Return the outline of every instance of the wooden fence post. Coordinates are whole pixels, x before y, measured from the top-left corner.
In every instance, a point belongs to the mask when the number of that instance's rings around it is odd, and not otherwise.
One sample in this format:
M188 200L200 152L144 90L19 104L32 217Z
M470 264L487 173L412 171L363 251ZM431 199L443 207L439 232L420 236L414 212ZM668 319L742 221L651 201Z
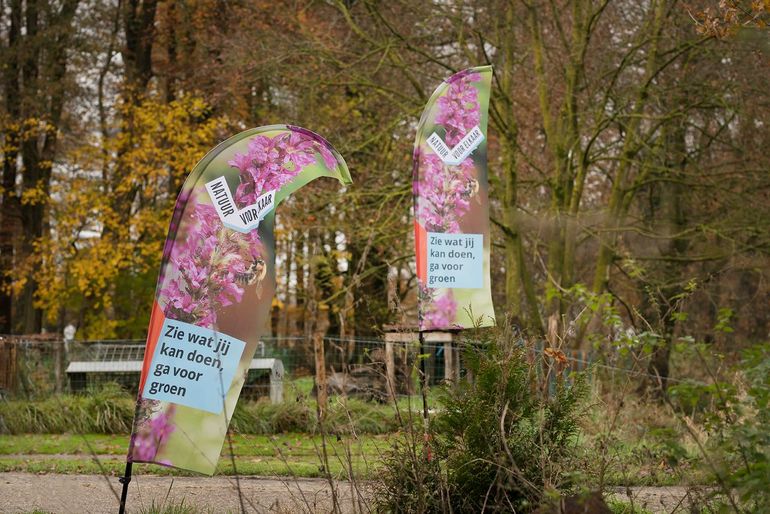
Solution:
M313 332L313 339L315 359L315 372L318 408L322 420L327 410L328 402L328 396L325 358L324 337L330 325L329 314L329 306L323 303L318 304L316 327Z
M0 390L7 392L15 392L17 379L17 359L16 344L12 339L5 341L0 341Z
M445 380L449 382L454 383L457 379L455 367L455 357L454 352L453 345L452 341L448 341L443 344L444 348L444 356L445 376Z
M394 401L396 397L395 362L394 350L392 341L385 341L385 355L386 377L386 381L387 393L390 400Z
M326 411L328 401L324 346L323 337L319 337L316 334L313 338L315 361L315 374L318 406L322 416Z
M64 363L63 352L64 341L52 341L53 349L54 372L55 384L55 393L60 394L63 390L63 367Z

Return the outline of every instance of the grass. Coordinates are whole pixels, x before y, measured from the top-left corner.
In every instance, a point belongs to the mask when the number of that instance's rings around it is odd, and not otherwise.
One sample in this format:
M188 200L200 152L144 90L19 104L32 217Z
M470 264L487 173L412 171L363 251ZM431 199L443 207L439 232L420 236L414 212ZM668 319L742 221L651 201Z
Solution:
M112 475L120 475L123 471L129 438L127 434L95 434L79 435L71 434L30 434L8 435L0 437L0 471L20 471L36 473L102 473L102 468ZM627 420L605 440L608 446L606 453L612 462L605 475L605 486L649 486L680 485L684 483L707 483L702 467L698 466L696 457L689 455L673 464L667 456L670 450L663 441L672 434L645 430ZM235 433L231 439L238 473L243 475L316 477L323 476L320 457L321 437L302 432L289 432L273 435ZM344 477L348 452L352 457L354 474L361 478L373 475L396 434L351 434L347 430L328 436L330 469L335 476ZM599 444L598 435L586 431L576 443L586 448L584 460L595 465ZM193 474L160 466L140 464L142 473L179 476L194 476ZM225 443L216 473L225 475L234 474L229 453L229 445ZM98 456L99 464L93 459L92 453Z
M181 502L177 503L167 504L164 502L159 505L153 501L149 507L143 508L139 511L142 514L192 514L209 513L214 511L208 510L202 510L198 507L186 503L183 499Z
M129 436L90 434L85 436L28 434L0 437L0 471L20 471L34 473L88 474L105 472L116 476L123 473ZM236 463L235 470L230 459L228 444L224 446L216 474L227 475L238 473L244 475L318 477L323 475L320 456L321 437L304 434L291 433L272 436L239 434L233 437L233 451ZM330 472L337 477L345 477L349 453L356 476L368 476L375 470L381 454L388 446L388 436L373 436L355 438L348 436L327 438ZM136 464L137 473L178 476L197 476L189 472L154 465ZM89 446L96 456L92 456Z
M0 456L27 454L64 455L79 455L90 456L89 445L95 454L122 456L126 455L129 439L129 435L104 435L100 434L74 435L58 435L27 434L23 435L5 436L0 439ZM298 433L288 433L271 436L240 434L233 435L233 446L234 454L239 457L272 456L279 451L294 455L315 456L315 447L320 447L321 437ZM387 446L388 442L387 436L365 436L356 440L348 437L340 441L331 441L332 447L336 448L346 441L360 447L366 455L373 455ZM229 449L226 443L222 455L224 459Z
M0 433L10 434L29 433L43 433L54 434L67 432L117 434L130 432L134 414L134 402L129 395L116 388L107 387L87 395L57 395L41 400L13 400L0 402Z
M93 460L82 459L70 460L36 458L32 459L10 458L0 458L0 472L23 472L37 474L106 474L110 476L122 476L125 466L125 458L110 457L106 459L100 458L98 463ZM237 474L243 476L289 476L303 478L317 478L325 476L319 463L292 459L284 461L276 459L263 460L258 458L251 459L238 459L237 464ZM133 474L165 476L201 476L188 471L147 464L135 463ZM329 468L334 478L343 479L347 477L346 472L347 466L336 460L331 460ZM235 475L236 473L229 460L222 459L217 468L215 475ZM374 473L357 461L353 467L357 477L365 479Z
M0 445L0 471L22 471L36 473L97 473L122 474L133 417L134 398L119 389L107 386L88 395L61 395L41 400L13 400L0 402ZM315 399L308 397L313 383L312 378L293 380L286 389L286 402L276 405L265 402L239 402L230 425L233 432L233 451L238 474L267 475L316 477L324 475L320 456L321 438L318 434ZM369 476L388 445L388 436L398 430L397 408L402 413L421 409L415 399L401 398L396 406L331 396L325 422L330 470L333 475L344 478L349 471L349 460L356 476ZM229 445L225 443L216 474L232 474L236 472L228 455ZM142 472L163 475L187 476L188 472L150 465Z
M88 395L63 395L38 401L20 400L0 401L0 461L0 471L82 473L101 472L90 454L105 456L103 465L112 473L121 474L133 417L134 398L118 389L107 387ZM604 485L671 485L708 483L708 477L697 451L669 413L662 407L628 397L611 427L612 398L603 403L600 395L595 395L580 437L574 443L583 448L588 476L596 478L601 455L609 461L604 478ZM295 379L286 387L286 401L278 405L262 402L239 401L231 425L236 464L241 474L319 476L320 437L307 434L318 434L315 400L309 396L313 378ZM331 396L326 426L333 449L343 455L346 444L353 457L355 472L369 475L399 427L396 409L404 416L421 411L421 400L416 397L399 399L396 406ZM217 474L233 473L226 444ZM330 466L336 475L342 472L344 458L331 458ZM154 466L147 469L148 473L185 474ZM429 405L437 406L435 396L430 394ZM45 459L45 455L64 455L56 459Z
M610 510L615 514L652 514L651 512L638 506L634 506L629 503L619 500L611 499L607 501Z
M664 486L688 484L704 484L710 481L705 464L697 447L687 435L686 430L664 405L655 402L645 401L633 395L626 395L621 405L613 405L618 400L611 397L598 398L586 417L578 444L583 449L586 472L595 477L599 476L602 458L607 462L603 484L610 486Z
M54 396L41 400L18 400L0 401L0 434L24 434L28 433L47 434L83 433L94 434L124 434L130 432L133 422L135 398L116 387L106 386L87 395L66 394ZM231 430L246 434L272 434L286 432L300 432L313 433L317 431L316 401L308 396L308 380L299 379L290 383L286 390L286 399L283 403L274 405L265 401L242 401L238 403L231 422ZM384 434L396 431L398 427L396 408L391 404L382 404L333 396L329 400L327 427L330 433ZM398 410L420 410L415 399L403 398L398 401Z
M0 456L19 454L44 454L48 455L63 454L69 455L90 454L89 445L97 455L125 455L129 439L128 435L114 435L90 434L82 436L67 434L25 434L23 435L7 435L0 438Z
M596 477L597 456L603 451L610 461L603 483L608 486L703 484L707 482L705 471L693 449L683 443L684 452L670 441L680 441L673 422L651 406L625 406L616 427L610 432L602 424L606 407L595 406L577 444L585 449L585 459L591 476ZM238 474L313 477L322 476L319 458L321 439L317 434L314 409L298 401L275 406L264 403L242 402L233 421L233 446ZM65 473L101 473L100 468L90 453L100 456L102 466L111 474L122 475L128 443L128 429L122 434L98 434L77 435L77 430L68 433L3 435L0 439L0 471L15 471ZM355 473L363 477L372 474L395 433L396 422L393 407L352 400L345 402L333 397L329 417L330 469L337 476L343 476L346 449L351 454ZM217 474L234 474L225 443ZM144 473L186 476L185 472L149 465ZM415 400L402 399L398 405L402 412L419 407ZM289 431L270 435L258 433L278 427ZM0 403L0 414L10 402ZM264 426L254 428L259 418Z

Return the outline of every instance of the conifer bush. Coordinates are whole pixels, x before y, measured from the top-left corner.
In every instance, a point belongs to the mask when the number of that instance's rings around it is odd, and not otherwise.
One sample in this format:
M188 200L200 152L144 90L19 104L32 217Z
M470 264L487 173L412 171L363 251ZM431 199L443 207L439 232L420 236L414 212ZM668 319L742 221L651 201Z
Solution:
M404 436L395 440L375 489L375 497L381 511L393 512L527 512L535 509L548 493L563 493L574 489L568 478L576 461L576 444L586 384L580 374L564 375L566 358L557 350L530 359L525 345L506 329L465 346L467 375L456 385L443 386L439 394L440 402L426 428L417 420L407 420ZM418 437L422 430L426 437Z

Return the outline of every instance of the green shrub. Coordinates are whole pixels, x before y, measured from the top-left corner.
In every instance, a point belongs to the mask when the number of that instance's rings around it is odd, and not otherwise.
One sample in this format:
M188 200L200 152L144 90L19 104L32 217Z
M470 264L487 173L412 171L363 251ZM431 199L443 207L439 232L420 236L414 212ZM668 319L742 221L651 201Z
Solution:
M391 450L383 453L381 466L378 470L378 479L374 483L374 502L377 512L406 513L450 512L448 493L449 489L446 468L442 466L441 460L435 458L429 439L423 436L420 429L421 423L417 420L408 418L404 432L400 436L393 439Z
M680 404L706 406L696 418L702 423L709 436L703 448L714 485L718 486L714 500L716 511L770 512L770 407L770 343L755 346L743 352L741 361L733 371L732 380L714 380L708 384L686 384L670 387L670 393ZM732 495L733 499L729 501L727 494Z
M747 512L770 512L770 419L770 343L754 347L744 352L738 371L738 387L741 392L728 399L719 419L717 437L713 438L711 446L716 448L719 465L718 471L728 487L737 492L741 506Z
M443 386L440 396L441 407L430 423L427 442L418 437L419 423L408 423L405 437L397 438L385 464L375 495L381 508L390 512L526 512L535 508L542 501L544 492L565 492L573 488L567 477L574 460L581 401L586 389L581 375L572 375L570 384L559 372L558 365L546 356L545 369L559 376L550 387L543 387L551 381L537 377L536 367L528 363L525 349L509 334L501 331L496 337L466 348L466 364L472 379L465 378L456 386Z
M0 402L0 431L11 434L32 433L91 433L122 434L130 432L133 421L135 400L117 388L108 386L94 391L88 395L59 395L36 401L19 400Z
M296 432L315 432L316 413L309 405L303 402L285 402L275 405L272 409L272 414L270 418L271 433Z

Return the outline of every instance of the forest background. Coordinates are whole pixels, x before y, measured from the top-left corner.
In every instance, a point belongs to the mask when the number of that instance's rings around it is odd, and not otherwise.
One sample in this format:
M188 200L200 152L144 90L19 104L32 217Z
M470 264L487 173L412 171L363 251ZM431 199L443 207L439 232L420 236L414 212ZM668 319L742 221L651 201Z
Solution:
M162 249L175 197L190 169L213 145L246 128L279 122L302 126L325 136L347 160L355 182L347 191L321 180L280 207L276 230L278 290L270 331L285 335L309 334L319 322L340 338L378 334L385 324L414 324L416 283L411 235L412 147L418 118L433 89L447 76L469 66L492 64L495 70L489 132L490 200L493 226L492 285L499 319L508 318L532 335L581 349L643 344L650 356L650 370L666 378L675 344L698 341L730 354L769 337L770 155L769 41L765 25L770 2L623 0L440 1L2 0L0 4L0 122L2 141L0 333L60 332L68 323L78 327L78 339L144 338Z

